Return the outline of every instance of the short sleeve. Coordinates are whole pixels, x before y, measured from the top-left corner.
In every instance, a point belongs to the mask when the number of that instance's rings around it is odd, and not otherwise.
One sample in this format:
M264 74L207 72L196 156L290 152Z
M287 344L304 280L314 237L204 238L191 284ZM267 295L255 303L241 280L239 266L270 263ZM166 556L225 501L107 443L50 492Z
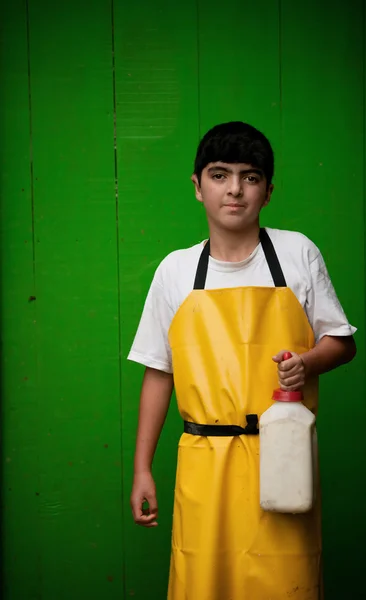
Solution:
M350 325L338 298L330 278L323 257L318 250L316 256L312 261L310 265L310 289L308 289L305 309L310 323L314 331L316 342L319 342L322 337L327 336L351 336L356 332L356 328Z
M173 316L173 311L170 307L164 294L164 288L162 284L159 280L159 269L156 273L148 293L136 335L132 347L128 356L128 360L139 363L145 366L169 373L172 373L172 363L171 352L168 340L168 333Z

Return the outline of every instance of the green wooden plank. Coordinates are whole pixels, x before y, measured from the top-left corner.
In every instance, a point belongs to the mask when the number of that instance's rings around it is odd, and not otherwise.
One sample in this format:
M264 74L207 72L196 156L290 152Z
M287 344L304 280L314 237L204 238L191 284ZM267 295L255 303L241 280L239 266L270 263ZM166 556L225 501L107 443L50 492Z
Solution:
M64 1L56 4L40 0L30 2L30 40L36 253L37 332L39 380L39 467L40 471L39 508L41 521L42 561L42 599L53 600L70 598L121 599L123 586L122 546L118 308L113 128L112 61L112 19L110 3L99 0Z
M283 195L281 199L282 225L305 232L320 246L341 300L352 321L364 331L364 226L363 215L364 153L363 108L363 4L361 0L346 5L338 0L311 1L305 5L283 0L282 5L282 77ZM360 348L358 359L351 365L322 378L319 427L322 474L325 581L325 598L340 599L361 597L363 588L363 547L366 530L363 515L365 437L357 433L350 423L364 421L366 414L364 396L364 342L362 333L356 336Z
M116 71L116 82L120 266L121 288L123 444L125 504L125 537L128 550L126 554L126 597L160 599L166 597L166 591L169 563L172 508L177 442L182 427L174 402L160 442L154 467L160 510L160 526L155 530L144 530L134 526L129 506L129 495L132 483L134 447L142 367L127 363L126 358L136 330L146 294L154 272L161 259L170 251L193 244L200 240L203 232L203 214L194 198L193 186L190 180L198 137L198 118L196 5L193 1L175 5L167 0L158 0L154 3L138 0L127 7L122 3L115 3L114 20Z
M249 123L263 131L270 139L276 153L277 163L280 159L280 77L279 58L280 54L279 37L279 9L277 0L258 0L253 8L244 6L241 0L232 0L229 11L224 11L222 3L218 0L198 0L199 28L199 72L200 94L200 122L202 134L217 123L239 120ZM267 222L272 212L271 206L263 213L263 223ZM280 189L280 179L275 177L276 188Z
M38 453L38 403L36 391L37 380L35 358L35 305L27 300L34 294L33 263L32 213L30 174L30 139L26 3L22 0L16 0L10 3L2 3L0 18L0 72L1 84L0 107L0 137L1 253L1 334L2 340L1 363L1 409L2 480L1 484L2 502L2 597L16 600L24 598L34 599L39 597L39 578L40 572L38 530L39 526L37 489L38 483L37 457Z

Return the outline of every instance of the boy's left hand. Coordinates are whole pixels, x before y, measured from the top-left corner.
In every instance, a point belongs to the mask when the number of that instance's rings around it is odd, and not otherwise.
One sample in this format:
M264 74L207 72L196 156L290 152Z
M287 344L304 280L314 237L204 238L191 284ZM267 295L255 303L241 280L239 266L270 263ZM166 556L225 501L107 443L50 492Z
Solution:
M284 353L288 350L283 350L273 357L273 361L278 364L278 369L279 383L282 390L287 391L295 391L301 389L304 385L306 376L304 363L300 355L297 354L290 351L293 356L287 360L283 360Z

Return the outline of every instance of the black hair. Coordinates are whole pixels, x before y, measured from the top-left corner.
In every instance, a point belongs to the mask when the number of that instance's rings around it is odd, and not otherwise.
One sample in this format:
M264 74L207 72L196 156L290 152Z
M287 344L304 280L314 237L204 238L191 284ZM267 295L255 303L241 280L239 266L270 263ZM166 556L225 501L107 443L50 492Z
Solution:
M208 131L201 140L198 147L194 167L194 173L197 177L200 184L202 171L209 163L221 161L227 163L246 163L261 170L264 174L267 181L267 186L271 184L274 171L274 159L273 150L269 141L264 134L251 125L239 121L237 122L230 122L217 125Z

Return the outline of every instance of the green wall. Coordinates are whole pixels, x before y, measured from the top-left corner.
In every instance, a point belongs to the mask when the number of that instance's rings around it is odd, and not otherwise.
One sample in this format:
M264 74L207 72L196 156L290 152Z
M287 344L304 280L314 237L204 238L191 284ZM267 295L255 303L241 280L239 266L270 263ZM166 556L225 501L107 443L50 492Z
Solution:
M320 245L344 307L356 326L359 355L353 365L323 377L319 424L323 485L326 600L364 599L364 567L366 528L364 512L366 437L362 428L366 415L364 392L364 216L365 149L364 106L364 2L261 0L247 5L240 0L225 4L217 0L151 1L62 0L56 3L43 0L4 0L1 5L0 80L1 304L1 392L3 583L5 600L70 600L164 599L167 581L176 445L182 427L174 404L158 450L155 467L160 507L160 525L156 531L137 529L130 516L129 503L137 412L142 369L126 360L150 281L159 261L171 250L198 242L206 234L204 214L195 199L189 178L199 135L220 120L244 119L264 130L273 142L277 159L276 191L263 223L302 231Z

